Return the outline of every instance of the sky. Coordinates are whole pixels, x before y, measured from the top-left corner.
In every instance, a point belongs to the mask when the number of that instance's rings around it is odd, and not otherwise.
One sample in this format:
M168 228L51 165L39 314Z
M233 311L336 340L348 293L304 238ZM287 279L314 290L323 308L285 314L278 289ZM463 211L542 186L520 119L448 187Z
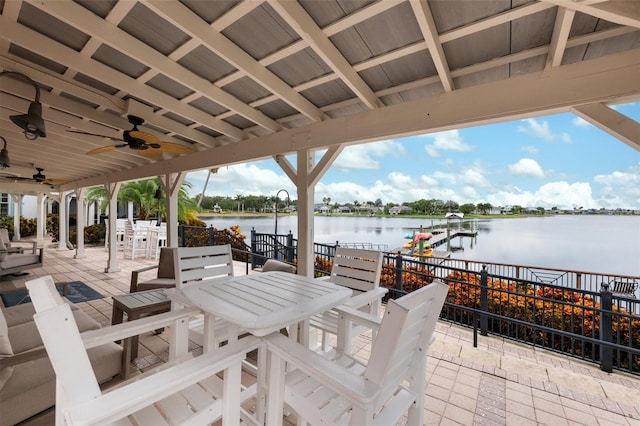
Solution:
M408 202L424 199L452 200L458 203L489 203L494 206L513 206L570 209L576 208L591 209L609 208L640 209L640 152L570 112L502 123L347 146L315 187L315 202L320 204L325 197L331 198L331 204L382 200L383 204ZM205 194L211 196L263 195L274 196L281 189L287 190L293 200L297 198L295 186L272 158L260 161L220 168L217 173L211 175ZM191 195L201 194L208 171L190 172L185 179L192 184ZM613 107L619 112L640 123L640 102ZM295 155L288 159L295 166ZM318 150L317 159L324 152ZM280 192L281 200L287 196Z

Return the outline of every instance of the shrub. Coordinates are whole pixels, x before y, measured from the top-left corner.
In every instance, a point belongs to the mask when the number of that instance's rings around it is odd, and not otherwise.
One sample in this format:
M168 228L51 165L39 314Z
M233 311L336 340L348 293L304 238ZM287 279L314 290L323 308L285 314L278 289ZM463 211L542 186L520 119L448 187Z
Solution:
M20 234L22 238L35 235L37 230L37 223L36 219L28 219L20 216ZM10 239L13 239L14 233L14 217L2 215L0 218L0 228L6 228L8 231Z
M569 288L562 288L543 286L536 290L530 285L519 282L508 282L497 279L488 278L487 287L488 312L503 316L525 321L529 323L596 339L600 337L600 305L590 296ZM599 359L599 345L584 344L578 339L560 336L555 332L541 330L535 327L514 324L513 322L489 318L489 329L506 336L513 337L551 349L591 359ZM446 302L457 306L479 308L480 300L480 274L455 271L448 275L444 280L450 287ZM640 349L640 316L613 306L613 311L622 315L612 315L613 333L620 345ZM629 368L633 371L640 371L640 356L614 350L614 363L622 368ZM454 307L446 307L442 313L452 320L470 324L473 313Z
M431 283L434 277L432 272L427 268L410 266L402 270L402 290L406 292L411 292L423 287ZM389 263L382 266L380 282L380 286L392 289L396 288L397 271L394 264Z

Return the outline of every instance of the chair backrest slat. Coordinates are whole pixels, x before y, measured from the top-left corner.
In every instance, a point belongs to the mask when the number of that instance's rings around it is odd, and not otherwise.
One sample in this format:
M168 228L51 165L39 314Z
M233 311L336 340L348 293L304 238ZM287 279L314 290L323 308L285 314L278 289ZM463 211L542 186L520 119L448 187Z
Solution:
M220 245L216 246L192 247L181 247L177 248L174 254L174 269L177 287L181 288L187 285L197 282L221 277L234 275L231 247L228 245Z
M419 357L424 358L448 291L448 286L438 279L434 282L399 299L389 301L377 336L374 341L368 365L365 374L365 378L387 389L395 389L398 384L409 377L406 375L420 363Z
M333 263L330 280L332 283L360 291L369 291L379 286L382 264L383 253L379 251L360 249L337 247Z

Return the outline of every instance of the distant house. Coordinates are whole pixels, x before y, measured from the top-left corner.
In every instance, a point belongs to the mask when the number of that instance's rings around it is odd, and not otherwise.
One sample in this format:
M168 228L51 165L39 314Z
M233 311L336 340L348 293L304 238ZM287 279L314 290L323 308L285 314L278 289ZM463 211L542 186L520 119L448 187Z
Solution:
M391 207L388 212L392 215L405 214L411 214L413 210L411 207L406 206L402 205L403 206L397 206Z

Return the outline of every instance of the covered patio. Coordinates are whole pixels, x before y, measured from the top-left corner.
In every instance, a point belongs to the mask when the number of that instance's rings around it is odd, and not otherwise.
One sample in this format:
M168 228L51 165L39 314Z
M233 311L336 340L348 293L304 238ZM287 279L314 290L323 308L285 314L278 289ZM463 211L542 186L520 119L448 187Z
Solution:
M495 425L526 424L599 424L634 425L640 421L640 379L618 372L611 374L604 373L596 366L550 352L492 337L480 337L478 347L474 349L472 331L440 321L436 330L436 340L427 354L428 384L425 394L425 424L472 424ZM102 247L91 247L86 249L87 257L81 260L73 258L72 252L51 250L42 268L31 270L29 275L0 282L0 291L24 287L25 280L44 275L52 275L57 282L82 281L102 294L104 298L78 304L80 308L103 325L111 325L112 296L128 293L131 271L149 264L153 261L121 259L122 270L116 273L99 272L107 254ZM150 333L141 336L138 359L131 364L135 375L165 362L169 358L168 337L165 332L158 335ZM359 338L355 344L358 356L367 358L371 342L370 334ZM52 424L53 412L28 423L32 425ZM245 274L244 264L236 264L236 275ZM245 380L255 380L250 375Z
M66 246L67 200L72 194L83 207L86 188L103 185L109 197L109 212L117 212L117 194L122 182L158 176L166 198L167 246L177 247L177 195L186 173L272 157L298 189L298 275L313 277L314 187L347 145L569 111L640 151L640 124L614 110L616 104L640 101L640 2L610 0L476 1L407 0L403 1L154 1L69 2L24 0L2 2L0 20L0 120L12 167L3 170L0 192L10 194L18 207L14 227L18 236L21 199L26 194L37 196L38 218L36 242L46 248L44 267L31 270L29 278L51 274L56 282L82 280L106 297L82 304L81 309L102 324L111 324L111 296L127 292L131 271L146 263L121 258L114 243L108 249L85 247L81 237L72 252ZM618 373L610 375L566 358L485 337L479 349L472 349L470 332L440 323L436 343L429 352L425 420L439 424L573 424L633 424L640 421L638 380ZM136 367L143 370L168 357L166 335L144 335ZM44 228L46 199L60 200L60 244L49 248ZM86 208L77 209L78 236L87 222ZM1 287L23 287L25 277L2 281ZM116 241L115 214L110 214L109 240ZM371 339L360 341L364 358Z
M221 2L114 1L108 2L8 1L1 6L0 102L2 127L12 165L3 172L2 187L19 206L23 194L37 194L39 210L38 243L43 243L44 199L64 200L73 193L82 207L86 188L104 184L110 199L109 211L116 212L116 195L122 182L158 176L167 195L168 246L176 246L177 193L186 173L272 157L297 188L298 211L299 273L312 274L314 187L345 146L387 139L570 111L636 149L640 149L640 124L614 110L613 105L640 100L640 6L637 2L592 0L496 1L253 1ZM103 269L116 273L120 268L114 246ZM78 228L87 224L83 209L78 209ZM66 222L66 202L61 202L61 225ZM77 256L83 257L83 241L77 241ZM60 225L62 242L66 241L65 227ZM35 167L45 169L33 179ZM111 226L111 239L115 241L115 226Z

